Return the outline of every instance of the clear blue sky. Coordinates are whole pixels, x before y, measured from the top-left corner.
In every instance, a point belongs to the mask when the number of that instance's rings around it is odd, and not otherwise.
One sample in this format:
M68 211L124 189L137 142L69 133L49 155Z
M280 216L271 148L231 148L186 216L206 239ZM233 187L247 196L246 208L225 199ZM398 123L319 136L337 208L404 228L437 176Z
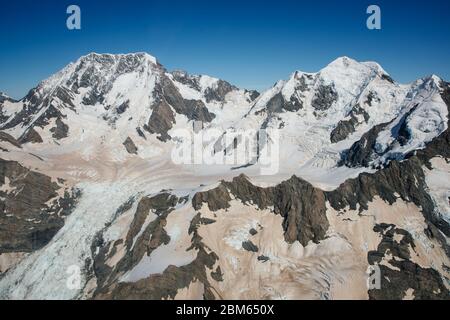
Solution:
M153 55L170 70L180 68L192 73L207 74L225 79L241 87L261 89L269 87L278 79L286 79L294 70L317 71L339 56L345 55L360 60L376 60L398 81L407 82L434 73L450 81L450 0L409 1L403 0L341 0L302 1L266 0L214 0L202 1L188 0L140 1L136 0L118 1L49 0L31 1L1 1L0 38L0 90L16 98L22 97L41 80L52 74L80 56L90 52L119 53L146 51ZM79 4L82 12L82 31L69 31L66 27L66 9L69 4ZM378 4L382 11L382 31L371 31L366 28L366 9L369 4Z

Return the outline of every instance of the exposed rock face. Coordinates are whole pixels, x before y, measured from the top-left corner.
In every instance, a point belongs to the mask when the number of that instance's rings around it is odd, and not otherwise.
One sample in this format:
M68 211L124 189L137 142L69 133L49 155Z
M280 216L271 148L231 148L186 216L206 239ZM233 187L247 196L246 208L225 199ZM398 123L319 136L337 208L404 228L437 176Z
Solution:
M64 118L64 116L59 109L50 104L50 105L41 116L38 117L33 123L33 127L38 127L43 128L49 124L52 119L59 119Z
M171 80L167 76L162 76L160 87L156 90L156 94L161 98L162 98L179 114L185 115L189 120L193 120L205 122L209 122L213 120L215 116L214 114L210 113L202 101L198 100L188 100L183 98Z
M222 182L217 188L196 194L193 199L193 207L199 211L205 202L211 211L230 208L230 202L233 197L248 205L253 205L261 209L265 209L273 206L274 213L282 215L284 219L285 240L289 242L297 240L303 245L307 245L309 241L318 242L324 239L328 226L328 221L325 214L325 202L328 201L333 208L338 211L347 209L364 211L368 209L368 204L377 196L389 204L395 203L399 198L407 202L411 202L420 207L429 227L426 233L429 237L436 237L448 254L445 239L439 236L439 231L448 236L450 232L449 224L439 216L435 214L433 201L428 194L421 162L417 157L413 157L403 162L392 161L388 167L372 174L367 173L361 174L358 178L348 180L335 190L327 192L314 188L300 179L295 177L274 187L264 188L254 186L243 176L236 178L231 182ZM393 247L389 250L404 261L391 261L392 265L399 268L402 272L387 268L382 266L382 274L391 275L389 284L381 291L370 291L370 297L374 299L388 298L393 299L402 298L406 290L412 288L418 292L416 298L428 299L433 296L441 298L447 297L448 292L440 279L440 275L436 270L422 268L416 264L409 261L405 249L408 245L414 247L411 236L405 230L396 230L395 233L403 235L403 241L398 245L404 247ZM385 253L386 243L392 244L392 240L383 240L379 247L379 252L372 252L368 254L369 263L378 263ZM249 240L242 243L244 249L251 252L257 252L258 248ZM429 279L429 285L423 284L419 279ZM261 262L267 261L266 257L260 257ZM391 238L393 234L388 233L386 237Z
M136 131L140 137L145 139L146 141L146 137L144 133L140 127L138 127L137 126Z
M216 101L222 102L225 101L225 96L230 92L238 89L227 82L223 80L218 80L214 88L208 87L205 92L205 97L207 102Z
M119 115L124 113L129 107L129 100L127 100L116 108L116 113L119 114Z
M422 165L429 165L429 160L437 155L448 159L450 155L449 147L450 143L449 128L439 136L434 139L423 149L406 156L407 162L392 161L383 169L373 174L362 174L356 179L346 181L338 190L347 191L348 196L344 196L344 200L337 200L343 196L331 193L328 197L336 209L341 209L348 204L351 208L355 208L357 198L362 208L366 208L367 199L372 199L376 193L391 204L395 201L397 193L404 201L411 201L422 208L426 220L437 227L446 235L450 236L450 224L434 214L434 203L428 195ZM389 123L385 123L374 127L368 132L346 152L342 155L342 163L350 167L361 166L369 166L375 152L375 144L378 133L384 129ZM415 107L400 120L397 130L401 133L396 135L400 143L402 139L408 139L406 130L402 129L404 122L413 111ZM442 83L442 96L450 112L450 89L448 83ZM358 190L364 191L362 195ZM352 197L351 193L357 195Z
M376 251L370 251L368 254L368 260L370 265L378 264L380 268L382 277L381 282L381 289L369 289L369 298L375 300L400 300L405 298L407 290L412 290L413 299L424 300L435 299L450 300L450 293L443 283L441 276L436 270L429 268L423 268L411 261L410 250L414 250L415 246L413 238L410 233L405 230L398 228L394 225L380 224L375 226L374 231L380 233L382 239ZM384 259L392 268L380 264ZM401 240L399 242L393 239L396 236L400 236Z
M310 241L317 243L324 239L329 225L325 212L325 202L329 201L330 205L337 210L354 209L367 210L369 202L377 196L389 203L395 203L398 198L415 203L422 211L430 226L430 233L434 225L441 226L433 215L433 203L424 190L424 178L416 171L421 162L414 157L402 163L392 162L390 166L374 174L362 174L357 179L349 180L334 191L325 192L296 177L290 179L274 187L262 188L251 184L243 174L229 182L223 180L217 188L195 194L192 200L192 204L195 210L201 210L205 203L212 212L230 208L232 199L237 199L247 205L253 205L260 209L273 208L274 213L284 217L285 240L291 243L297 240L305 247ZM199 281L204 286L204 299L212 299L217 297L206 275L207 271L215 281L224 281L220 267L215 268L216 263L220 262L217 255L206 247L197 231L198 225L216 223L197 214L192 220L189 232L192 236L192 247L188 250L196 249L198 253L194 261L181 267L169 266L162 273L154 274L134 282L118 282L118 277L138 263L146 253L148 255L162 244L166 244L171 240L164 229L167 216L181 200L165 192L151 198L146 197L141 199L126 237L122 240L106 243L101 239L93 244L93 252L99 252L95 255L94 270L99 286L94 296L95 299L161 299L174 298L180 289L187 288L193 281ZM402 299L408 289L414 289L414 296L419 299L439 298L448 299L448 293L437 271L421 267L410 260L409 252L415 245L412 236L407 232L394 226L381 224L373 230L381 233L383 238L377 250L368 253L368 264L378 263L389 258L389 263L400 271L381 265L382 273L391 280L383 282L382 290L369 290L370 299ZM105 262L114 256L124 245L127 249L125 255L113 268ZM242 248L251 253L259 253L259 248L250 240L242 242ZM158 216L144 228L150 210ZM256 259L262 263L270 261L269 257L260 254ZM395 234L403 237L398 243L392 240ZM249 233L255 235L255 230Z
M197 193L193 199L193 206L196 210L200 210L203 203L207 203L208 207L211 211L215 211L229 208L231 199L230 194L241 201L245 204L257 206L260 209L266 209L273 206L274 213L281 215L284 219L283 225L286 241L291 243L297 240L303 245L307 245L310 240L317 243L324 238L329 225L326 215L325 198L325 194L320 190L303 180L294 176L290 179L280 184L275 187L265 188L258 187L251 184L245 176L241 175L230 182L222 181L220 185L216 188L205 192Z
M352 117L348 120L340 120L336 128L331 132L330 139L332 143L336 143L344 140L351 134L355 132L355 126L358 122L356 118Z
M347 139L350 135L356 131L356 126L362 122L358 116L362 116L365 123L369 120L369 116L367 112L357 104L351 111L349 115L350 119L344 120L339 121L335 129L331 133L330 139L332 143L336 143L343 140Z
M175 115L169 105L165 101L161 101L155 105L153 109L152 115L150 117L148 124L144 129L148 131L153 134L159 134L158 138L162 141L166 141L171 138L167 132L171 129L173 124L175 121Z
M55 124L56 122L56 126L50 129L50 132L54 133L52 134L53 138L54 138L58 140L65 138L68 136L69 127L60 119L62 118L57 118Z
M340 165L345 165L349 167L368 167L374 158L376 141L379 133L385 129L390 123L383 123L385 124L376 125L362 136L361 139L354 143L351 148L347 150L342 153L341 158Z
M393 79L388 75L387 74L383 74L381 77L382 79L387 81L391 83L395 83Z
M58 191L63 187L52 181L50 177L30 170L13 161L7 161L0 159L0 183L1 187L0 196L0 253L17 252L29 252L40 249L47 244L64 224L65 217L70 214L75 204L76 199L79 195L78 191L65 190L63 198L58 195Z
M245 90L245 92L249 94L250 101L253 101L257 99L260 95L260 93L258 91L254 90Z
M416 109L418 105L416 105L401 118L393 133L396 137L396 139L399 143L399 144L403 146L404 145L410 140L411 136L411 134L408 128L407 120Z
M349 206L351 210L356 210L358 205L360 210L367 210L367 205L376 195L390 204L394 204L399 196L403 201L412 202L422 209L423 215L428 222L438 227L442 232L448 236L450 235L450 227L446 221L434 214L434 204L427 192L427 188L421 162L417 157L413 157L403 162L392 161L387 167L372 174L366 173L362 173L355 179L349 179L337 189L326 194L327 199L335 210L342 210Z
M113 80L121 75L135 71L141 71L146 63L149 63L148 55L144 53L138 53L130 55L113 55L92 53L81 58L74 73L74 76L69 78L66 85L75 91L79 88L87 88L91 89L92 93L103 93L109 91L113 82L103 76L103 70L110 70L114 68L115 73L111 75L112 79ZM102 72L98 72L99 66ZM155 60L150 62L154 64ZM100 101L102 100L100 96Z
M375 101L380 102L380 99L376 93L372 91L371 90L367 96L367 101L364 103L371 107L373 102Z
M30 125L40 127L42 128L49 124L52 119L60 119L64 117L60 110L55 106L61 104L70 109L74 109L73 97L71 92L66 88L58 86L48 96L43 96L38 88L31 90L23 101L23 109L16 114L13 119L6 124L2 126L2 129L7 129L12 128L20 124L25 127Z
M282 93L277 93L267 104L267 110L269 114L281 113L281 112L285 111L289 111L294 112L300 110L303 106L301 102L294 96L291 97L290 101L285 101L284 97L283 97Z
M127 137L123 144L125 147L128 153L133 154L137 154L138 149L137 148L133 141L130 137Z
M42 137L38 134L34 128L30 128L19 140L19 141L21 144L28 143L41 143L43 142Z
M225 96L229 93L235 90L239 90L238 88L223 80L217 79L214 85L207 87L204 92L205 99L207 103L214 101L221 102L225 102ZM194 89L198 91L202 91L200 83L201 76L191 76L186 72L181 70L177 70L170 73L175 80ZM255 97L253 91L251 96Z
M201 91L201 88L198 82L198 78L190 76L188 73L182 70L176 70L171 72L171 74L175 80L192 88L198 91Z
M148 255L159 246L167 243L171 240L164 229L167 217L178 203L185 201L167 193L162 193L150 198L144 197L139 203L133 220L126 238L125 244L128 250L124 256L117 264L115 268L110 268L105 261L116 253L116 249L122 242L108 243L101 241L94 243L92 249L94 254L99 248L99 253L95 255L94 270L99 285L94 295L94 299L161 299L174 298L179 289L188 287L190 283L196 280L200 281L204 287L204 299L215 299L206 275L207 269L211 270L211 275L217 279L221 278L220 269L213 271L213 267L217 259L217 255L206 248L197 232L198 226L204 223L214 223L210 221L204 221L198 214L192 221L188 233L192 235L192 246L187 250L197 250L197 256L193 262L182 267L169 266L160 274L154 274L135 282L118 282L117 279L124 271L129 270L141 260L144 254ZM158 217L140 232L151 209Z
M286 231L286 238L289 243L298 240L302 245L306 246L310 240L316 243L324 239L329 226L329 223L326 216L325 195L320 189L315 188L307 182L294 176L290 179L282 183L275 188L274 199L274 212L284 217L284 222L283 226Z
M320 85L316 94L313 100L312 99L312 104L313 108L319 111L323 111L329 109L336 100L337 100L338 96L333 86L331 85Z
M215 101L224 102L225 97L230 91L238 89L225 81L221 80L206 89L199 85L200 77L174 72L172 76L151 56L141 53L124 55L90 54L81 58L75 63L68 66L52 77L42 82L22 100L23 107L10 118L6 116L0 119L0 123L5 122L0 129L7 130L20 127L20 134L26 142L36 142L40 140L34 132L38 127L50 131L53 137L58 140L68 136L69 126L64 120L70 109L76 115L80 106L75 106L75 98L81 99L84 106L91 106L99 112L102 119L114 128L118 119L128 113L134 108L138 108L132 98L126 99L121 99L121 95L111 98L116 80L125 75L131 75L150 82L152 91L148 92L148 96L143 101L153 95L153 104L146 107L151 115L147 124L144 128L153 133L157 134L162 142L171 139L167 132L175 122L175 114L185 115L189 120L195 120L205 122L211 122L215 117L201 100L195 100L185 99L179 91L172 79L185 83L199 91L206 101ZM52 128L46 128L54 120L56 125ZM111 102L117 98L117 103ZM0 112L0 118L4 113Z
M92 248L93 262L92 271L96 278L98 283L97 289L94 296L102 297L118 295L117 290L123 290L117 288L118 280L123 273L131 269L138 264L141 259L163 244L166 244L171 240L164 228L166 224L167 215L172 211L178 200L176 197L166 193L163 193L150 198L144 197L139 202L135 214L125 238L105 243L103 239L103 230L98 233L96 239L92 244ZM123 245L127 250L114 267L108 265L107 260L113 257ZM157 214L157 218L152 221L144 228L144 223L151 210ZM127 210L122 210L114 219L119 219L121 212ZM105 230L110 226L108 225Z
M163 193L151 198L145 197L139 201L135 214L125 238L115 242L104 243L102 230L97 236L97 240L92 243L92 250L94 257L94 272L100 284L99 289L110 279L116 277L128 267L130 268L137 264L144 254L148 255L161 244L168 243L170 239L164 229L166 216L174 209L170 205L176 205L176 197ZM105 263L108 258L114 255L120 245L124 245L129 249L134 245L133 251L127 252L127 255L122 258L114 269L110 267ZM150 223L137 239L134 239L140 232L148 215L150 214L150 210L157 210L158 216L155 220ZM119 218L121 214L130 209L134 199L128 204L123 204L126 206L115 215L114 220Z
M249 252L253 252L255 253L259 251L258 247L251 241L249 239L248 241L244 241L242 244L243 249L249 251Z
M8 134L4 132L0 131L0 141L4 141L9 143L14 146L18 148L21 148L21 144L15 138Z
M73 98L66 88L57 87L50 95L43 97L37 88L30 91L23 101L23 108L13 116L13 118L3 125L1 127L2 130L10 129L19 125L25 129L22 135L19 139L22 143L30 142L35 143L42 143L42 139L36 131L35 128L43 128L48 125L50 121L55 120L56 127L50 129L54 138L59 139L67 137L69 127L61 120L65 117L61 112L54 104L62 103L68 108L72 109L75 107L72 100Z
M167 77L163 75L160 83L155 90L155 96L156 102L152 107L152 114L145 129L151 133L159 134L158 139L165 142L171 138L167 132L170 130L175 122L175 113L185 115L190 120L206 122L210 122L214 119L215 115L209 112L207 108L203 102L199 100L188 100L183 98L171 80Z

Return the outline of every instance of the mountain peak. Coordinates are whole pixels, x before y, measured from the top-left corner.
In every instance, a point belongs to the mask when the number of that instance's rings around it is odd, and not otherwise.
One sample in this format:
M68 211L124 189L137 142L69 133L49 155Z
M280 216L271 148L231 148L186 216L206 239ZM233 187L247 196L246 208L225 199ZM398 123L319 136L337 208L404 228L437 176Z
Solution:
M120 54L100 53L92 52L79 58L77 62L90 61L96 61L98 62L112 60L110 59L117 61L122 59L126 60L133 59L139 59L143 61L149 61L154 64L157 64L157 59L153 56L145 52L138 52L132 53Z
M70 63L62 69L39 84L38 89L42 90L42 94L53 91L57 86L63 86L71 88L74 86L91 87L106 86L119 76L125 74L136 72L143 74L149 74L153 69L158 68L159 65L156 58L147 53L143 52L122 54L97 53L93 52L83 56L74 62Z
M2 102L6 100L13 100L13 99L9 97L9 96L4 93L0 91L0 102Z
M359 62L347 56L342 56L337 58L328 64L325 68L330 67L346 67L344 68L350 67L350 66L359 64Z
M371 61L360 62L347 56L343 56L334 60L330 63L324 68L321 70L332 70L336 72L341 71L347 69L351 69L358 70L361 72L375 72L380 74L384 74L389 75L377 62Z

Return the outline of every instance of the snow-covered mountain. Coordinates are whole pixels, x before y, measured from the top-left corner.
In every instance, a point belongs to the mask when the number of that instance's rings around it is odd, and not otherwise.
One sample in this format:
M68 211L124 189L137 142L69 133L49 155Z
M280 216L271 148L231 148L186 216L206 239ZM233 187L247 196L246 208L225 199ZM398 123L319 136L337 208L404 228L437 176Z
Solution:
M347 57L338 58L317 73L295 72L263 93L239 88L223 80L203 75L191 75L183 71L168 71L153 57L145 53L117 55L93 53L82 57L42 82L19 101L0 94L0 229L4 231L0 239L0 298L154 298L324 298L449 298L450 234L449 135L450 84L434 75L408 84L397 83L375 62L358 62ZM195 142L209 132L215 132L191 155L206 154L212 159L226 159L222 164L201 161L181 164L173 161L173 152L185 146L186 138L179 133L187 131ZM248 134L260 143L263 130L269 132L266 141L254 148L255 157L244 163L233 163L248 142L243 135ZM381 289L367 289L365 270L374 264L381 268L382 280ZM276 171L261 175L265 151L276 152ZM74 288L66 283L71 266L80 271L80 287Z

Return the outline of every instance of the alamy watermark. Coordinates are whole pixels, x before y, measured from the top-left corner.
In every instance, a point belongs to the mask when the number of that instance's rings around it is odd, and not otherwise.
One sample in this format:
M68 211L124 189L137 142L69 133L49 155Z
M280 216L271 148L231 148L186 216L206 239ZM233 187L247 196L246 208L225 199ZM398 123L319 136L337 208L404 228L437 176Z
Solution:
M172 163L179 165L203 165L230 166L235 169L257 165L261 175L273 175L277 173L279 169L280 137L279 130L275 129L266 129L256 130L252 129L223 131L215 128L203 129L203 123L196 121L193 125L193 131L186 128L172 130L171 135L176 144L171 154Z
M377 265L369 265L366 272L367 276L367 286L368 290L380 290L381 288L381 270L379 266Z
M366 13L371 15L367 18L366 25L369 30L380 30L381 28L381 10L379 6L377 5L371 5L367 7Z
M69 30L80 30L81 28L81 10L79 6L77 5L71 5L67 7L66 13L69 14L69 15L66 21L66 25Z

